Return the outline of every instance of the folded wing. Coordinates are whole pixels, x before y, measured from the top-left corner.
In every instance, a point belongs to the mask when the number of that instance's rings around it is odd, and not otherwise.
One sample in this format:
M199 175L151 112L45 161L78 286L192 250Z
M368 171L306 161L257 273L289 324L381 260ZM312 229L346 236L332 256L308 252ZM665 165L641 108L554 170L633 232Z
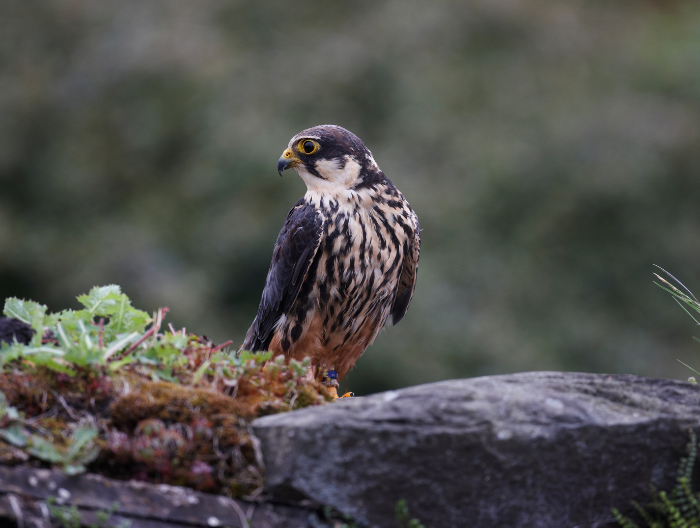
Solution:
M275 325L282 315L288 312L297 296L320 244L324 221L322 213L301 199L289 213L275 245L271 263L257 316L247 333L242 349L253 351L268 349Z
M397 325L405 315L413 295L416 283L418 263L420 254L420 229L417 218L415 216L415 227L413 230L413 236L404 244L404 256L402 265L402 269L397 288L395 299L391 309L392 325Z

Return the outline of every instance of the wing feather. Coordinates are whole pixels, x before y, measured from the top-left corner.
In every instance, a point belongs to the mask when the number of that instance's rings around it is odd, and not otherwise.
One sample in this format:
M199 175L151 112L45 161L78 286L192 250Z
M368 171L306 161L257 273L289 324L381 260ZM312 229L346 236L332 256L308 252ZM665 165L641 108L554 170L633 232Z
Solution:
M402 269L397 288L394 302L391 309L392 323L394 326L400 322L406 313L415 289L420 251L420 228L417 217L414 213L413 217L414 221L413 236L406 243L404 247L404 256L402 264Z
M322 213L302 198L289 213L275 245L271 263L257 316L247 333L242 349L254 351L267 349L271 341L274 327L282 316L287 313L296 298L320 244L324 219Z

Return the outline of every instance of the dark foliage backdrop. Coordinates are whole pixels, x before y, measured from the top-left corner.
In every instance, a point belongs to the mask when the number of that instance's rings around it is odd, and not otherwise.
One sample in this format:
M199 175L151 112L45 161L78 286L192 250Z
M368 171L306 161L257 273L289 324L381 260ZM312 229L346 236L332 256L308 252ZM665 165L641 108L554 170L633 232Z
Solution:
M74 297L96 284L118 283L144 310L169 305L171 322L215 339L240 341L255 314L275 237L290 207L304 192L303 182L293 174L277 177L276 162L288 139L302 128L323 123L337 123L357 133L418 212L424 231L418 288L408 315L399 326L385 330L349 377L351 388L360 393L447 378L529 370L578 370L683 377L689 374L675 359L700 367L700 346L692 342L693 322L651 281L652 263L660 264L700 291L700 31L700 2L665 0L470 0L357 2L172 0L97 2L86 0L4 0L0 8L0 297L18 295L47 303L53 310L76 305Z

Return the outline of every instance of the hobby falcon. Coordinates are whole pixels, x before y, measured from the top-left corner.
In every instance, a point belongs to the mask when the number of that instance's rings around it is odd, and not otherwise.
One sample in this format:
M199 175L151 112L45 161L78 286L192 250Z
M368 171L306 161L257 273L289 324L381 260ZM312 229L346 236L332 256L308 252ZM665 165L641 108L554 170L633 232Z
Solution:
M394 326L404 317L414 292L420 249L420 229L417 216L403 196L379 168L371 153L357 136L339 126L321 125L303 131L293 137L278 162L278 172L294 168L307 185L307 193L290 211L277 239L257 316L247 333L242 349L253 351L267 350L299 360L307 356L312 359L308 375L318 378L333 370L341 380L374 340L391 314Z

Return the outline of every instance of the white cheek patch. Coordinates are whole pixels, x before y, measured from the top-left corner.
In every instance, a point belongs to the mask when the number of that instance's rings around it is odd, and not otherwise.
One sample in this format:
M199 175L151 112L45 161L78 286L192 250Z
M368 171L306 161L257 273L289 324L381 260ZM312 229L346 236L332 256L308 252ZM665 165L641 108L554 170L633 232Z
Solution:
M347 207L350 215L354 214L358 206L363 209L371 209L374 205L374 199L376 195L376 190L370 189L362 189L356 190L352 187L359 181L361 166L353 159L348 157L344 168L339 168L337 161L329 160L316 161L315 167L318 172L328 180L320 178L306 171L302 164L294 168L307 185L307 191L305 198L308 202L318 207L330 207L330 200L337 202L342 207Z
M362 166L353 158L345 155L345 164L341 167L340 160L320 160L315 163L315 167L318 173L331 182L335 182L346 188L352 187L358 180Z
M294 168L304 181L307 187L307 195L311 194L320 195L325 193L336 196L342 193L345 189L344 185L334 182L335 181L324 180L308 172L301 166L298 166Z

